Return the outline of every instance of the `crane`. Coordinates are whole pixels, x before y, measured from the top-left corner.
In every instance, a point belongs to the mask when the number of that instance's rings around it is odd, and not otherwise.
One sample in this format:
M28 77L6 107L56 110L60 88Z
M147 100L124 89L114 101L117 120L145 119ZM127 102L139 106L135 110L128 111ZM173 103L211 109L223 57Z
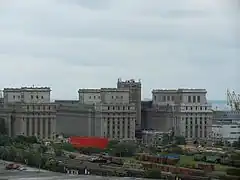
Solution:
M231 91L227 90L227 105L228 105L230 106L232 110L240 111L240 94L236 94L234 91L230 92Z

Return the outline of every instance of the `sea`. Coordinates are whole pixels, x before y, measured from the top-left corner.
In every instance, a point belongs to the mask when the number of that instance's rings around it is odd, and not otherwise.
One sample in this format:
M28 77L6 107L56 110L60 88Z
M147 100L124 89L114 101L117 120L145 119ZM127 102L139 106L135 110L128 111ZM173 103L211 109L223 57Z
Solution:
M212 105L212 109L215 110L231 110L231 108L228 104L227 106L227 101L223 100L209 100L208 102Z

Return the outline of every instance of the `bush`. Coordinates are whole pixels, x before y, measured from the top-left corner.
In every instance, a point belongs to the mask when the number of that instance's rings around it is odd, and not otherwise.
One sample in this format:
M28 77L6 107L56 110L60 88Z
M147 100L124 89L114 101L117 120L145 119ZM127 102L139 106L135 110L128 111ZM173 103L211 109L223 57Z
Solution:
M75 150L75 148L69 143L63 143L62 145L62 149L69 152L74 152Z
M156 179L160 179L161 177L161 171L158 169L151 169L153 170L148 170L146 171L144 176L145 178Z
M69 158L74 159L76 158L76 155L71 154L70 153Z
M228 175L239 176L240 176L240 170L236 168L228 168L230 169L226 169L228 170L226 171Z

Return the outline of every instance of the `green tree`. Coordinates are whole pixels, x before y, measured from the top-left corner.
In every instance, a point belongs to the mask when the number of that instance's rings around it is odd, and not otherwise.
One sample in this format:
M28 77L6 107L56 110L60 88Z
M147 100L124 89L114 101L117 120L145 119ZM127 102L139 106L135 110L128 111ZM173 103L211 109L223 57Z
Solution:
M75 148L71 145L73 144L67 143L62 143L62 149L69 152L74 152L75 150Z
M109 142L107 148L108 149L112 149L116 147L119 143L119 141L117 140L112 140L110 141Z
M12 144L13 142L11 138L5 135L0 135L0 146L8 146Z
M146 170L145 173L144 177L146 178L155 179L161 179L162 175L161 177L161 171L158 169L152 169L150 170Z
M115 156L124 157L129 157L133 156L136 152L137 148L136 144L127 142L122 142L118 144L112 149L111 154Z
M186 142L184 137L182 136L176 136L175 139L175 144L180 145L186 145Z

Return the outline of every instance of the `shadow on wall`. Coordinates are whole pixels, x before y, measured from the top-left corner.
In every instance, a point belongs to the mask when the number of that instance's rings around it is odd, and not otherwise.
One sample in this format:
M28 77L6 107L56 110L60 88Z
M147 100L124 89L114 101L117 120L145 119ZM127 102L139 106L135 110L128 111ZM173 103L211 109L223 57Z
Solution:
M0 134L3 135L7 134L7 128L6 124L5 119L0 117Z

